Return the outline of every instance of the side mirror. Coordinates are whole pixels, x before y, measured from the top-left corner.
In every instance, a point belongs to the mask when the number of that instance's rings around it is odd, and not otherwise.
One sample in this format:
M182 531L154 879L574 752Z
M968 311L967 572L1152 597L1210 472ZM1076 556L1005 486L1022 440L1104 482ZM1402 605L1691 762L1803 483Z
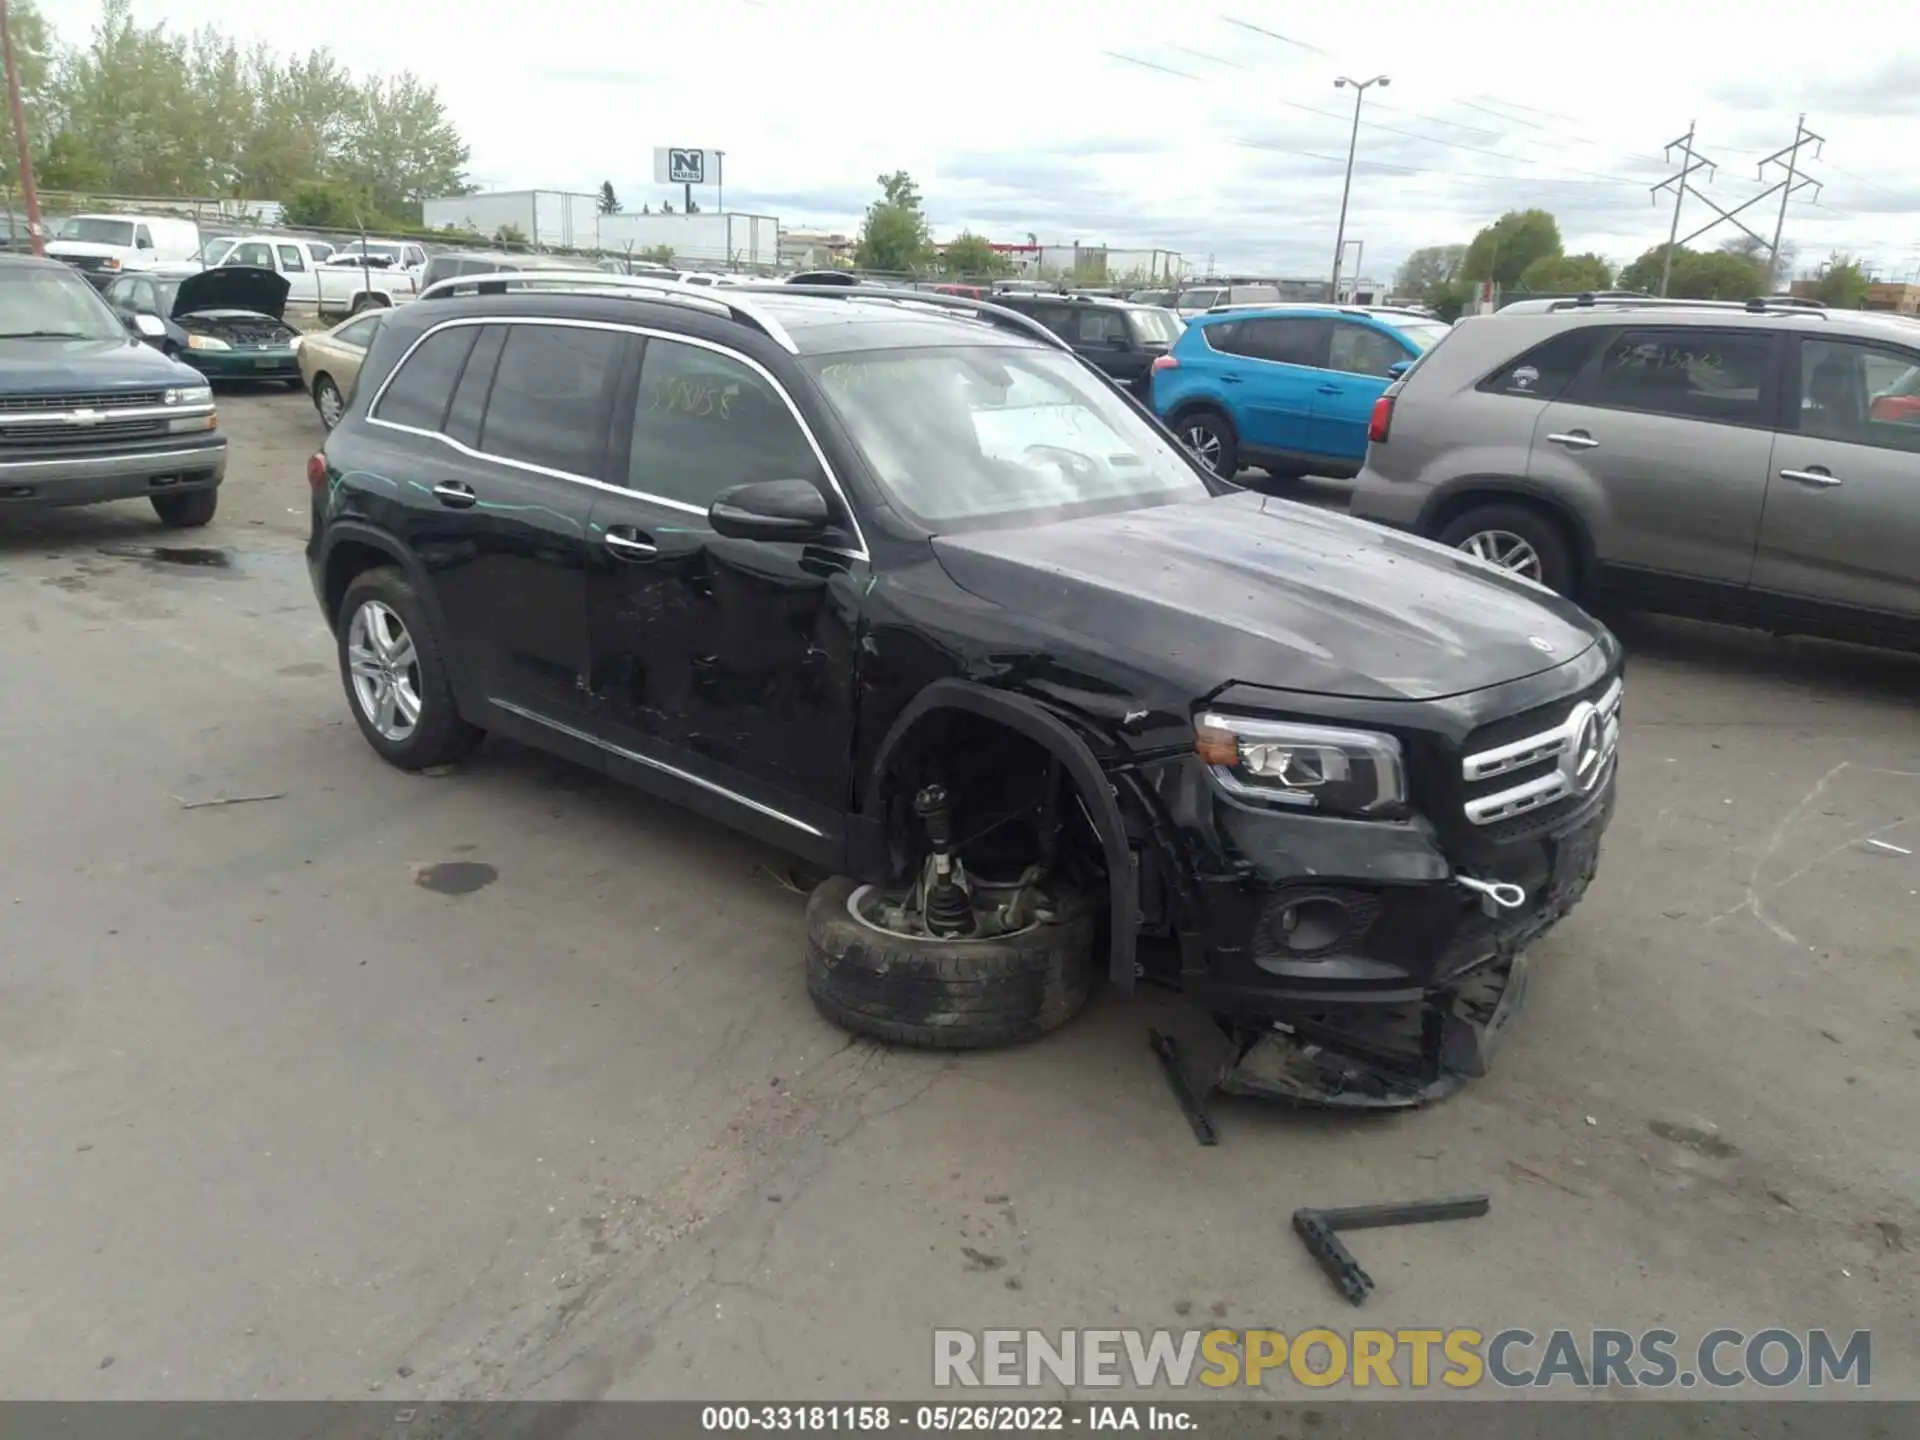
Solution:
M709 510L709 521L716 534L737 539L784 542L810 542L825 536L832 519L826 498L812 482L796 478L745 484L729 488L714 499Z
M1412 361L1403 360L1389 365L1386 372L1388 377L1396 379L1405 374L1412 366Z
M158 316L146 313L131 316L129 322L132 328L143 337L149 339L163 338L166 333L165 324Z

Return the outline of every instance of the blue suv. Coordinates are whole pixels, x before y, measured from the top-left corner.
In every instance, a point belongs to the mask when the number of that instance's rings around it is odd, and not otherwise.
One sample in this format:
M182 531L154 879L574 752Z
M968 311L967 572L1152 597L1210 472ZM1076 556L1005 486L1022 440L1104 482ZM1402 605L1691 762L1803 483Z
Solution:
M1445 323L1413 312L1323 305L1231 307L1193 317L1169 353L1155 361L1152 380L1153 408L1175 433L1215 474L1231 479L1244 465L1258 466L1279 479L1309 473L1340 477L1355 475L1364 461L1373 406L1389 385L1450 330Z

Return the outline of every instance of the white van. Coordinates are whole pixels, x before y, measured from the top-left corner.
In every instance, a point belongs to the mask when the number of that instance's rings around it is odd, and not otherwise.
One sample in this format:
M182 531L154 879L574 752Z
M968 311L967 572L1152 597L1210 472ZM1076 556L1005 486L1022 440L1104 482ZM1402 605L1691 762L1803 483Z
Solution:
M147 215L81 214L65 219L46 248L46 255L75 267L93 283L103 287L122 272L151 270L157 266L193 260L202 245L199 230L194 221Z

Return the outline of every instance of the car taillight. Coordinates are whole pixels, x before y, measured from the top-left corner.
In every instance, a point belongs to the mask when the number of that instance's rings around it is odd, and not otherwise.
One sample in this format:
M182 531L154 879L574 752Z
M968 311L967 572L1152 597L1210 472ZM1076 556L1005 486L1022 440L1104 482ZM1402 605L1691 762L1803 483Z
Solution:
M1395 397L1387 393L1377 399L1372 409L1368 431L1369 443L1384 443L1388 440L1395 401Z
M1178 368L1179 361L1171 354L1164 354L1155 358L1152 363L1151 370L1156 372Z
M325 484L327 475L327 462L324 454L316 452L307 461L307 477L311 489L318 491Z

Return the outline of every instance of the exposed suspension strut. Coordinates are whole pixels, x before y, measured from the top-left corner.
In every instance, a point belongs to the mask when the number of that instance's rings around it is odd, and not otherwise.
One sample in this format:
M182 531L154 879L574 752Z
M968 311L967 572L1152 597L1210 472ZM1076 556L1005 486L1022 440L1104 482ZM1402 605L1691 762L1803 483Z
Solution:
M924 826L929 846L930 880L926 888L924 918L927 931L933 936L952 937L971 935L975 929L975 918L971 902L955 878L955 860L950 851L953 840L952 820L947 794L943 786L936 784L921 789L914 799L914 811Z

